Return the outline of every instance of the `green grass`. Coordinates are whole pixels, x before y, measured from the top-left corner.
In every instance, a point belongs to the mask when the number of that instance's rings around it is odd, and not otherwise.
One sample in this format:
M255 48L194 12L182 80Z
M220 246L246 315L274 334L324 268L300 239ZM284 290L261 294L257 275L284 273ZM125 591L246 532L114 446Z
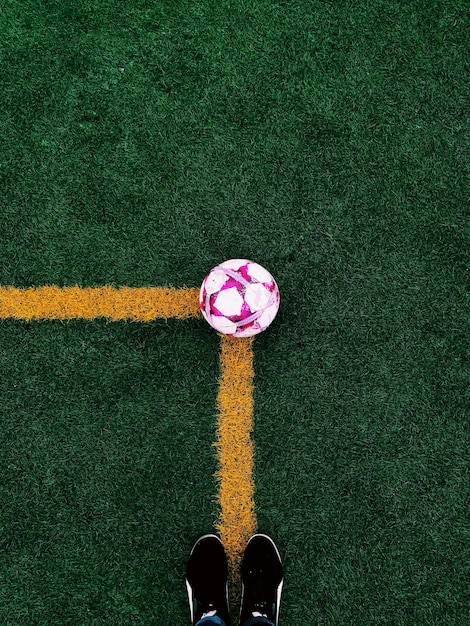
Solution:
M285 559L286 585L280 624L451 625L470 623L467 595L470 582L468 296L468 39L470 10L464 0L327 2L323 1L64 1L4 1L0 17L0 285L147 285L198 286L212 265L232 257L252 258L270 269L281 289L282 306L272 329L255 340L256 506L261 530L274 536ZM212 530L216 509L214 434L218 339L201 321L136 324L25 322L0 323L0 502L0 623L7 625L187 624L188 618L182 578L189 549L199 534Z
M200 535L212 526L216 513L215 460L211 446L215 436L215 408L217 356L213 343L189 324L175 321L148 325L96 322L18 324L14 322L2 323L2 371L9 371L8 384L2 382L2 413L1 452L2 550L0 613L2 624L121 624L166 623L171 615L181 616L186 610L182 583L180 593L171 592L183 578L188 546L182 538ZM187 380L187 367L197 368L198 373ZM176 340L178 351L170 349Z

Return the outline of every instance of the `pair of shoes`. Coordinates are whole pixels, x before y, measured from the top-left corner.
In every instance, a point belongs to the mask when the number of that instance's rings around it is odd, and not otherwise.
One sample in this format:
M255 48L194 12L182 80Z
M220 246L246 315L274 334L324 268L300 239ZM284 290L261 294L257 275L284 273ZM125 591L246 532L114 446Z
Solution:
M249 621L271 624L278 626L280 602L283 583L283 569L279 552L273 540L265 534L254 534L249 541L245 551L241 569L242 579L242 596L240 614L240 624L242 625ZM200 538L193 547L187 564L186 583L190 608L191 622L194 626L202 619L207 618L207 622L211 621L215 624L230 626L228 595L228 571L226 555L221 540L215 535L208 534Z

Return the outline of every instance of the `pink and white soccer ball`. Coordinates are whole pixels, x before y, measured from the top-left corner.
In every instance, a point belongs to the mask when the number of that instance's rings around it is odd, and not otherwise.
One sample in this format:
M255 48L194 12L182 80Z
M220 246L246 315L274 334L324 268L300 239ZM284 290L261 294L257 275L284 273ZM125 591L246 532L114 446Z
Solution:
M238 337L247 337L260 333L268 327L275 317L279 308L280 300L279 289L272 275L260 265L252 261L244 259L231 259L213 268L205 278L200 289L200 308L205 319L214 329L221 333Z

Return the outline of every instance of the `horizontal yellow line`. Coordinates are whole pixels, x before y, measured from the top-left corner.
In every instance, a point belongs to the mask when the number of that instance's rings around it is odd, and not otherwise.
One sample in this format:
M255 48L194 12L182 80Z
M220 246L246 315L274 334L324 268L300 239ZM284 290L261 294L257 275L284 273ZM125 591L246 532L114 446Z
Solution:
M157 287L132 288L128 287L115 288L110 286L81 288L77 286L72 287L44 286L26 288L0 287L0 318L13 318L25 320L44 320L58 319L65 320L81 318L85 319L106 318L113 321L124 320L147 321L160 318L181 318L196 317L199 313L198 297L199 288L185 288L181 289Z

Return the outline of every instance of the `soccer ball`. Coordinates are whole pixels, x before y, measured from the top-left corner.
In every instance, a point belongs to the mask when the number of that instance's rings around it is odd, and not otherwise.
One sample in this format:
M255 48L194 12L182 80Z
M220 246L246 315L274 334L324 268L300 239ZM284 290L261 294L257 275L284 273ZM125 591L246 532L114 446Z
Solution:
M280 297L278 287L274 279L268 271L258 264L252 261L243 259L231 259L213 268L205 278L201 286L199 299L201 312L208 323L216 330L221 333L238 337L247 337L260 333L270 325L277 313L280 301Z

